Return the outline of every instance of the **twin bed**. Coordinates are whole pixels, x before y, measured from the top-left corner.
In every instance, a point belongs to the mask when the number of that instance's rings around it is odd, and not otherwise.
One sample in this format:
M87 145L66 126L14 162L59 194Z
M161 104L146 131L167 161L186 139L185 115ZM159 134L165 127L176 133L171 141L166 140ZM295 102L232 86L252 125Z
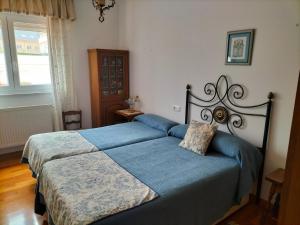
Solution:
M91 224L104 225L122 224L135 225L180 225L184 224L207 225L211 224L223 216L231 206L239 203L242 197L249 193L256 179L260 176L262 163L264 159L264 151L260 151L255 147L242 139L221 131L217 132L210 145L208 153L204 156L185 150L178 145L183 138L189 125L178 124L155 115L143 115L137 117L135 122L94 129L80 131L76 139L81 141L75 145L71 144L67 145L58 143L66 143L64 133L56 133L57 137L49 143L43 141L50 139L51 134L34 136L28 140L23 156L23 162L27 161L38 179L35 207L36 212L43 213L47 210L50 224L61 225ZM187 92L187 113L192 104L190 86ZM47 147L42 147L48 144L59 150L53 151Z
M167 136L168 129L177 124L177 123L155 115L150 115L146 116L139 116L132 122L92 129L88 129L79 131L67 131L55 132L43 134L39 134L31 136L25 145L21 161L30 165L34 178L38 175L41 170L44 163L55 159L64 158L79 154L105 150L117 147Z

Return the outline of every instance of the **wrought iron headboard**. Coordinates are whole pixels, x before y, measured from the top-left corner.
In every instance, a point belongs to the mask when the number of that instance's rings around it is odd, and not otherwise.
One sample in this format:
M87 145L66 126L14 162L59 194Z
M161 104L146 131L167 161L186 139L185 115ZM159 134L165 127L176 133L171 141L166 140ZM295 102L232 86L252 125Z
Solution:
M197 96L191 91L191 85L186 85L186 97L185 120L186 124L190 122L190 106L193 105L201 108L200 115L202 120L212 123L215 122L226 125L227 129L232 135L236 135L233 129L236 128L242 128L245 121L245 116L258 117L264 117L265 119L262 146L258 147L263 155L263 162L260 169L257 185L256 196L256 202L258 202L260 197L262 182L264 164L268 138L272 103L274 96L272 92L268 93L268 101L255 105L240 105L234 102L234 100L241 100L244 96L245 92L243 86L239 84L233 84L229 85L228 79L225 75L221 75L215 84L210 82L205 84L204 89L205 95L209 96L206 100ZM264 108L266 109L265 113L252 113L251 110L259 108ZM222 82L225 82L225 90L222 92L221 88Z

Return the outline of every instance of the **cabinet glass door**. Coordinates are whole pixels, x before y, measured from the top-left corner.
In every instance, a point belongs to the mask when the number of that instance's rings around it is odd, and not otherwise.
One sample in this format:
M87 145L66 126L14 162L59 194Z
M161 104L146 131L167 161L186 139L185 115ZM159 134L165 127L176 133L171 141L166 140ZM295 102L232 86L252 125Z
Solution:
M107 55L106 57L105 55L102 59L101 76L101 82L102 88L101 88L103 96L107 96L111 93L109 93L110 88L109 77L109 63Z
M116 76L116 57L114 56L109 56L109 72L110 88L110 94L113 95L117 94Z
M117 93L118 95L122 95L124 92L124 70L123 65L124 65L123 61L123 57L121 56L117 56L116 59L116 75L117 89Z
M103 56L102 59L101 76L102 94L103 96L116 95L123 95L124 91L124 60L123 56Z

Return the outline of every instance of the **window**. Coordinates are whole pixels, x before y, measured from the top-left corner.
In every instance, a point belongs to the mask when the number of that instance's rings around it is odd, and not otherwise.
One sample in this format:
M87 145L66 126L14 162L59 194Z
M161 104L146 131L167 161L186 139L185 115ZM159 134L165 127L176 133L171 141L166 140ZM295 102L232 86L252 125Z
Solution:
M0 94L24 94L28 93L49 92L51 83L49 56L48 45L47 24L45 19L41 17L31 16L22 16L11 14L5 14L1 13L0 16Z

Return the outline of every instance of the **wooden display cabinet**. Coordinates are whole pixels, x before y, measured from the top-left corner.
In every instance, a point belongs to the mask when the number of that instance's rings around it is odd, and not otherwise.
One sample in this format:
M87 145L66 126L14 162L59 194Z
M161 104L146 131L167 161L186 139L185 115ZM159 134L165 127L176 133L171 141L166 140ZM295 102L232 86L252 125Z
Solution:
M114 113L116 110L128 108L125 100L129 98L129 52L124 50L93 49L89 49L88 51L90 75L91 102L92 118L92 126L97 127L114 124L120 122L120 118Z

